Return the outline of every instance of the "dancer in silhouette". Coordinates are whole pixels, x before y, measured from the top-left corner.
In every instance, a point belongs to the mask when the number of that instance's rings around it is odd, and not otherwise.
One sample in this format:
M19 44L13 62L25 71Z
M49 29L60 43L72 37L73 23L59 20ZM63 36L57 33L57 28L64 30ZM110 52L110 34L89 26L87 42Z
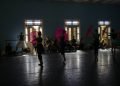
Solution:
M62 36L61 36L59 44L60 48L60 52L63 57L64 61L64 65L66 60L65 55L65 46L66 44L64 38L65 40L64 34L64 32Z
M19 36L19 40L16 46L16 50L17 52L18 48L20 48L22 49L22 53L24 49L28 47L27 46L24 40L24 35L22 31Z
M93 45L94 43L93 47L94 45L94 51L95 59L96 63L98 60L98 56L99 44L99 34L97 33L97 29L94 34L94 41Z
M40 62L39 66L40 65L42 68L43 66L42 54L44 50L42 43L42 41L41 32L38 32L38 37L36 38L37 44L37 48L38 58Z

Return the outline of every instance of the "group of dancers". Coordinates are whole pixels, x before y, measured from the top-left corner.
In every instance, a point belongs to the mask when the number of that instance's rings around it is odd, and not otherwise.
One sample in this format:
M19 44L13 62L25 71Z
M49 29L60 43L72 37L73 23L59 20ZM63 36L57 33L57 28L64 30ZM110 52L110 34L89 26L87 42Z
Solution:
M36 37L37 36L32 36L34 37L32 41L32 44L35 49L37 53L40 64L38 64L42 67L43 67L43 63L42 54L44 51L44 47L42 43L43 40L41 36L41 32L39 31L37 32L38 36ZM65 33L63 33L60 38L60 42L59 40L58 44L60 52L63 57L64 61L63 60L64 65L66 60L65 55L65 42L64 38L65 40L64 34ZM21 32L19 36L19 42L18 42L16 47L16 51L19 49L17 48L21 48L23 51L26 47L27 49L27 46L24 40L24 34Z

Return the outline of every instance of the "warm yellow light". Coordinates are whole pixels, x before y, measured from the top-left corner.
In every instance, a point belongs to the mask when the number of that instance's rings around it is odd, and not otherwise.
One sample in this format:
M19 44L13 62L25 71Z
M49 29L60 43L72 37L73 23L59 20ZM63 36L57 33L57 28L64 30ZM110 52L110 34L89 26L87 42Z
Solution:
M31 42L32 40L32 35L30 35L30 39ZM30 28L30 34L32 33L32 28Z
M69 28L69 40L71 40L71 28Z
M40 31L42 34L42 27L40 27Z
M80 29L81 28L77 27L77 41L80 41Z
M65 27L65 31L67 32L67 27Z
M100 27L98 27L98 34L100 34Z
M76 40L76 28L73 28L73 34L75 35L73 35Z
M25 31L25 41L28 42L28 30L26 26Z
M33 26L34 29L36 29L40 26Z

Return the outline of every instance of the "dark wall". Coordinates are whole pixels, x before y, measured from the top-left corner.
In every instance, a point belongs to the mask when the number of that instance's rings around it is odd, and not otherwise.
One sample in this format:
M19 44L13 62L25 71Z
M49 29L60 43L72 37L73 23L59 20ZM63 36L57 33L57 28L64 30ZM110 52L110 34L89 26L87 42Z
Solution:
M85 35L84 34L87 30L89 25L93 25L95 30L96 28L97 30L98 21L101 20L106 20L111 21L111 27L118 30L119 28L120 30L119 20L120 22L120 7L115 5L91 5L83 4L85 5L73 3L59 3L41 2L20 2L10 3L2 2L0 8L0 19L1 19L0 23L1 27L0 32L1 46L3 45L3 41L6 40L10 39L11 40L17 40L17 35L22 31L24 31L24 20L27 19L43 19L44 24L44 28L45 34L46 34L51 37L54 37L54 32L57 27L60 26L64 27L64 20L67 19L79 19L80 21L81 35Z

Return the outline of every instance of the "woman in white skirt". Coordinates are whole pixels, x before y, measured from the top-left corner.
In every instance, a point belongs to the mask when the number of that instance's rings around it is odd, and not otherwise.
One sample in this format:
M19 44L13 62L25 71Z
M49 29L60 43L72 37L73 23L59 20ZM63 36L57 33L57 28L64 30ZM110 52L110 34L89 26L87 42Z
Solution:
M17 51L19 47L20 49L21 47L22 51L27 48L27 46L24 40L24 34L21 32L19 36L19 40L16 46L16 51Z

